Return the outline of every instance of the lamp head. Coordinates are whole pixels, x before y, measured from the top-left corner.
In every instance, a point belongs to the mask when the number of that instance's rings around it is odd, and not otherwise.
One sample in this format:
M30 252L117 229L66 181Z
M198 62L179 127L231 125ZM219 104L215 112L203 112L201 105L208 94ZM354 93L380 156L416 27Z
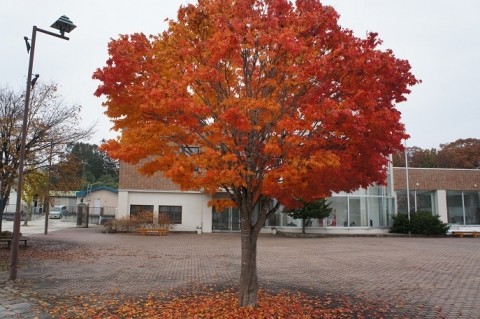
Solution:
M65 31L66 32L68 33L77 27L73 23L67 16L63 15L57 21L51 25L52 28L57 29L59 30L61 35L64 36Z
M35 74L34 77L34 79L32 79L31 84L31 88L33 89L39 77L39 74Z
M27 51L27 53L29 53L31 48L31 46L29 42L28 42L29 40L25 35L24 40L26 45Z

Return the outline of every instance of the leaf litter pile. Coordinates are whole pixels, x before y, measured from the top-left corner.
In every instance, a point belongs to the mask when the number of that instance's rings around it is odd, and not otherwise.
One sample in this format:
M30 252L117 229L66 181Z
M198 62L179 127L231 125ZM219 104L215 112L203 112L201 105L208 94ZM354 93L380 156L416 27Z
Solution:
M174 298L166 294L150 295L145 298L122 298L120 295L116 297L93 294L68 298L63 297L51 298L46 302L41 303L46 311L55 318L90 318L94 319L147 318L177 319L204 318L244 319L281 318L289 319L294 318L302 319L315 318L331 319L335 318L415 318L410 315L401 315L405 310L402 305L394 306L382 305L376 302L369 302L357 300L344 296L335 296L328 294L318 297L299 292L290 292L285 290L276 292L268 292L263 290L259 292L258 304L256 308L238 306L237 293L232 289L217 290L212 288L204 288L196 291L177 293Z

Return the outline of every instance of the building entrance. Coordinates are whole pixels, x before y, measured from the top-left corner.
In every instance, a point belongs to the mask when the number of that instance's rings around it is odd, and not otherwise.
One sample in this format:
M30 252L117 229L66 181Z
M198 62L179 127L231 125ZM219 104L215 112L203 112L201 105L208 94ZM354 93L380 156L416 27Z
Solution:
M219 213L214 211L213 210L212 217L212 231L221 232L233 232L240 231L240 214L238 208L228 208Z

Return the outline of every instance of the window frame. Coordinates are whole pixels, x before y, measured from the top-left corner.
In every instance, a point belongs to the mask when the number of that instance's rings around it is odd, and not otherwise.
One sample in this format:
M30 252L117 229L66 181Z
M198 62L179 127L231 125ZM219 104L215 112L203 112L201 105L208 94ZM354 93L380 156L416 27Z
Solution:
M178 205L158 205L158 214L165 214L170 217L171 220L173 224L182 224L183 214L183 207Z

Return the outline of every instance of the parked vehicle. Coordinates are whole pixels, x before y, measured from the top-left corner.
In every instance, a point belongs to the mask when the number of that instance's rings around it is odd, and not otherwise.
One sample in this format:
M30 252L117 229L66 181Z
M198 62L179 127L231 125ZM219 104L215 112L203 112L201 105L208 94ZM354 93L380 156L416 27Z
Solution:
M65 206L56 206L54 207L53 207L49 214L49 218L52 219L61 219L67 212L67 207Z

